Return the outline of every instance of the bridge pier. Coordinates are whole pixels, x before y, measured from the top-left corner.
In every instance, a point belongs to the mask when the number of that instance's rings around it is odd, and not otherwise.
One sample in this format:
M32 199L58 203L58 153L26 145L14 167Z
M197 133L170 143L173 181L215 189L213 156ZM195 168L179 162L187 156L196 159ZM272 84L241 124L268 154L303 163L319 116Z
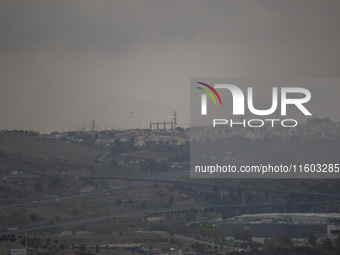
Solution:
M105 188L104 181L105 180L101 179L97 182L99 183L96 183L97 189L97 191L101 191L101 190L104 186Z
M127 186L127 189L130 189L131 185L131 180L125 180L125 186Z

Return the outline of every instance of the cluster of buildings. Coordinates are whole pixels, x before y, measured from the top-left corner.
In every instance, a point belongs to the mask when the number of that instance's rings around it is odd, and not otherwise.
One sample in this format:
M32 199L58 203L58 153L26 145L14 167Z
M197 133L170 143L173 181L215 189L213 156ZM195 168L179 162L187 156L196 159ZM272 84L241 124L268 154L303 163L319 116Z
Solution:
M186 144L189 140L189 130L160 130L137 129L128 130L116 131L113 136L108 133L99 133L97 138L95 142L97 145L112 146L117 138L121 142L133 142L134 146L140 147L158 144L169 144L182 145Z
M210 126L191 127L191 140L199 141L203 139L208 139L212 141L219 139L226 139L234 137L238 137L247 138L253 140L271 139L276 138L281 140L285 140L311 138L332 139L340 137L340 122L331 122L328 118L322 119L315 119L315 118L303 123L300 123L294 127L288 127L278 126L272 127L270 124L262 127L244 127L236 126L232 127L223 125L214 127Z
M217 139L226 139L234 137L238 137L247 138L252 140L275 139L285 140L311 138L331 139L340 138L340 122L333 122L328 118L312 118L306 122L302 122L293 127L286 127L278 125L272 126L271 122L259 127L253 127L236 125L231 127L226 125L208 126L195 126L185 129L180 128L172 129L159 129L162 123L150 123L150 129L107 130L101 131L92 130L90 131L82 131L54 132L43 136L60 140L62 139L70 142L81 143L95 140L96 145L111 146L118 139L122 142L127 142L133 140L135 146L146 146L154 144L176 144L181 145L193 140L198 141L204 139L208 139L213 141ZM153 130L151 124L157 124L157 129Z
M313 233L317 238L317 242L321 243L324 239L329 238L334 242L336 238L340 235L340 213L323 213L325 214L317 213L270 213L268 214L247 214L231 218L218 224L218 228L222 229L225 233L227 238L233 238L233 234L235 230L247 230L251 232L253 241L264 243L265 239L273 238L277 238L285 234L289 236L295 245L308 245L308 236Z
M158 144L168 144L183 145L189 142L190 138L189 129L177 128L179 129L163 130L137 129L106 131L91 131L87 132L77 131L63 132L61 133L57 132L53 132L45 137L61 140L65 140L66 142L81 143L92 141L99 146L111 146L118 141L124 143L130 142L133 146L140 147Z

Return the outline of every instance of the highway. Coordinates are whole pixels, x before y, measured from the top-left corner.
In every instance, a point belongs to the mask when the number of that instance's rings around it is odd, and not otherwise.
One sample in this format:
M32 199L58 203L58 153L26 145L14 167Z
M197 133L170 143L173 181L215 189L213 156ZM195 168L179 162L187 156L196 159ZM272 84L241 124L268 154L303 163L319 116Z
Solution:
M83 219L79 219L66 222L50 225L44 225L31 227L27 226L27 231L30 232L45 231L59 227L64 227L82 224L85 223L93 223L103 221L107 219L132 216L143 216L147 215L152 216L161 216L179 212L189 212L193 208L200 211L204 210L215 209L225 206L234 207L232 208L239 207L262 206L276 205L285 206L288 204L286 203L264 203L260 204L239 204L217 205L198 206L192 207L168 208L141 210L131 212L131 211L123 213L103 216L94 217ZM333 203L329 201L307 201L305 202L298 202L292 203L293 205L306 204L310 204ZM7 231L0 233L1 234L5 234L22 233L26 231L26 227L24 227L15 231ZM334 201L334 203L340 203L340 201Z
M112 179L121 180L134 181L134 183L130 184L129 188L143 188L147 187L152 186L157 182L178 184L181 185L201 186L212 187L230 189L253 190L257 190L262 191L279 193L286 194L293 194L310 195L328 197L340 197L340 194L334 194L316 193L306 192L287 190L278 190L248 187L214 184L202 182L178 181L179 178L184 177L189 175L188 171L177 172L167 173L149 178L126 177L104 176L81 176L77 178L102 179ZM6 205L0 206L0 212L4 211L50 205L53 204L66 202L85 199L90 198L102 197L125 189L120 187L116 187L111 189L86 193L78 194L73 196L51 199ZM322 203L338 203L338 201L327 201L325 200L321 202L298 202L302 204L305 203L311 204Z
M152 178L127 177L122 176L80 176L80 178L87 179L93 179L106 180L104 179L121 180L153 183L155 182L170 183L182 185L195 186L202 186L207 187L220 188L228 190L256 191L276 193L284 194L307 195L317 196L330 197L340 197L340 194L322 193L291 190L282 190L263 188L251 187L241 186L237 186L222 184L218 184L205 182L189 181L178 181L175 177L174 179L168 178L169 179L156 177Z
M102 197L122 190L122 187L117 187L102 191L98 191L86 193L83 193L71 196L51 199L40 199L42 200L21 203L17 203L9 205L0 206L0 211L6 211L20 209L29 208L54 204L78 200L90 198ZM176 180L181 177L187 176L189 175L188 171L178 172L168 173L152 177L147 181L137 181L129 186L132 188L142 188L154 185L154 181L152 180L158 179L162 179L172 181Z
M0 209L0 213L4 211L27 208L41 206L45 206L72 201L106 196L113 193L122 191L122 187L116 187L109 190L90 192L67 197L52 199L15 204L2 206ZM157 210L141 211L137 211L91 218L71 221L67 222L28 228L28 231L32 232L37 231L44 231L58 227L76 225L82 223L90 223L108 219L114 217L124 217L132 215L143 215L146 213L153 215L160 213L171 213L175 211L186 211L192 209L191 208L166 208ZM189 185L193 182L183 181L175 181L179 178L189 175L188 171L181 172L174 172L152 177L148 179L138 178L132 178L122 177L123 180L131 180L136 181L130 185L130 188L142 188L152 186L156 182L175 183L185 185ZM339 204L340 201L328 201L324 200L322 201L305 201L293 202L292 204L296 205L307 204L305 205L320 204ZM209 205L205 206L194 207L198 210L220 208L225 205ZM236 207L241 207L254 206L255 204L232 204L225 206ZM279 205L287 205L287 203L265 203L261 204L256 204L262 206ZM193 183L196 184L209 186L214 184L204 183ZM103 179L120 179L120 177L106 177ZM340 195L328 194L320 194L323 195L339 196ZM314 193L302 192L305 194L316 194ZM20 232L25 231L22 229L17 231ZM104 177L94 177L99 179ZM224 185L217 185L220 187ZM284 191L288 193L290 192Z
M68 222L59 223L51 225L50 223L49 225L33 226L31 227L27 226L27 232L32 232L45 231L54 229L58 227L64 227L82 224L87 223L93 223L102 221L107 219L111 219L115 217L125 217L133 215L140 215L140 216L145 214L145 211L136 211L132 213L128 212L119 214L115 214L84 219L68 221ZM7 231L0 233L1 234L6 234L23 233L26 231L26 227L22 227L22 228L17 230L11 231Z

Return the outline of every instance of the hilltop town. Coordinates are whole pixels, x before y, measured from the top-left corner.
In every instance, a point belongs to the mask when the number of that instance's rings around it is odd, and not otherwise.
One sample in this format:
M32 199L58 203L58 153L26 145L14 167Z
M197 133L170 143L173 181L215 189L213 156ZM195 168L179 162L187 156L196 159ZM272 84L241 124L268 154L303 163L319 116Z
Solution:
M0 171L1 175L0 224L0 252L28 249L31 254L130 254L137 251L148 254L233 254L241 251L250 254L268 254L285 250L285 254L309 254L313 251L326 251L335 255L339 246L339 187L337 179L292 180L232 179L198 180L189 178L190 143L222 137L229 142L225 149L229 162L249 159L266 160L271 150L282 156L286 153L296 154L298 149L315 144L328 146L327 157L338 158L340 129L338 123L325 118L311 120L288 130L254 129L214 129L210 127L202 129L206 134L197 136L189 129L149 129L70 131L42 134L32 131L0 131ZM317 150L299 150L299 159L325 156Z

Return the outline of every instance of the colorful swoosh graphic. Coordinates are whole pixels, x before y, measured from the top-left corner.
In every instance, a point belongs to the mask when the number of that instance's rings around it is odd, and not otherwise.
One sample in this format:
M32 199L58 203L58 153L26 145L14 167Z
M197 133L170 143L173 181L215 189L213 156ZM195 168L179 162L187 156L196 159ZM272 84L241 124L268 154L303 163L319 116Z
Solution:
M217 97L218 98L221 105L222 107L222 102L220 97L216 90L211 86L205 83L199 82L195 82L197 83L207 87L208 88L212 91L214 92L214 93ZM210 95L210 96L213 100L216 106L217 104L215 98L213 96L210 91L207 90L199 87L195 87L204 91L208 94Z

